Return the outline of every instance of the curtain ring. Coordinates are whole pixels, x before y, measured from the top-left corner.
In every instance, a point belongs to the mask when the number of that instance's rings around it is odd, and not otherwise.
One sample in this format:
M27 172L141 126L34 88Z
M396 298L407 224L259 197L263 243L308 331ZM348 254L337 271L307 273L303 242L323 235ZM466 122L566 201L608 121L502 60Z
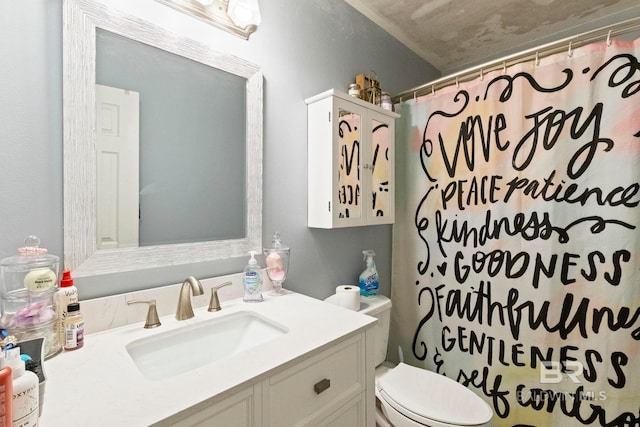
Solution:
M432 95L435 95L435 85L432 85Z
M484 69L480 68L480 81L483 81L484 76L483 75L483 70Z
M568 57L572 57L573 52L572 49L572 42L569 42L568 53Z
M538 66L540 62L539 57L539 53L540 52L536 51L535 56L535 65Z
M455 79L456 83L456 87L459 88L459 80L457 75Z
M611 44L611 36L612 30L609 30L607 35L606 44L608 46L612 45Z
M417 96L415 91L413 95L414 101L416 104L417 102Z
M507 72L507 70L506 61L503 61L503 74L506 74Z

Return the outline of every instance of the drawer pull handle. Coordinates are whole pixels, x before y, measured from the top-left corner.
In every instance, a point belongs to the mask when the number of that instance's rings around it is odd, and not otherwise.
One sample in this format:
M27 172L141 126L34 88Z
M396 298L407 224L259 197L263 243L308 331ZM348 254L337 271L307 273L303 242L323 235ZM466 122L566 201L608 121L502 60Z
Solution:
M330 388L331 382L330 384L330 379L325 378L314 385L314 390L316 394L319 394Z

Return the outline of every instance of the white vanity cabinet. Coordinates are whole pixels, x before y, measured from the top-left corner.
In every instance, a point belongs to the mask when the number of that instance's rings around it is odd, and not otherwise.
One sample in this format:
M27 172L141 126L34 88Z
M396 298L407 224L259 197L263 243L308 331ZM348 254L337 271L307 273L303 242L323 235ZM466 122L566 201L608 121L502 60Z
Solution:
M246 388L227 397L216 403L208 405L204 409L192 411L191 414L178 420L173 419L155 424L155 427L165 426L184 427L201 427L222 426L245 427L254 427L261 426L260 421L260 383Z
M306 100L308 107L308 226L316 228L331 228L394 223L395 184L394 157L395 118L401 117L395 113L335 90L329 90Z
M291 365L280 371L274 373L264 380L248 386L203 408L189 410L190 415L183 418L178 415L157 425L180 427L211 426L254 427L312 426L351 427L364 427L373 425L373 367L367 371L366 333L363 332L323 351Z
M264 426L317 426L321 425L340 426L366 426L366 396L367 382L365 368L365 343L363 337L359 335L272 376L263 385L263 396Z
M376 319L309 297L292 292L284 296L265 295L265 301L259 304L246 304L241 298L223 301L223 310L214 313L206 311L206 306L196 310L192 319L178 321L173 314L162 317L162 327L145 330L141 322L90 334L86 338L82 351L65 353L46 361L47 380L46 401L39 425L48 426L58 425L103 427L122 426L182 427L192 426L250 427L290 427L294 426L371 427L375 426L374 357ZM153 362L160 371L166 362L165 377L152 379L146 377L128 351L128 345L141 339L162 338L154 343L167 342L183 334L224 330L218 337L222 348L227 343L246 345L247 336L233 319L246 318L249 310L253 319L281 326L286 332L269 341L230 354L201 365L185 361L186 371L176 373L171 365L191 353L216 356L214 345L194 344L183 352ZM175 288L170 289L153 295L175 295ZM85 301L87 307L102 308L106 305Z

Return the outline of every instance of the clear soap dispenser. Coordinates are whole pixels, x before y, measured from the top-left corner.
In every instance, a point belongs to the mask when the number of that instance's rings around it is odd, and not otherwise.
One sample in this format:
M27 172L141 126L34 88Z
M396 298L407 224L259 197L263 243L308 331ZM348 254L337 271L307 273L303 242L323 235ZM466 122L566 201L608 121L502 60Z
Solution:
M245 266L244 271L243 278L244 294L243 301L248 302L263 302L262 289L262 278L260 268L255 257L257 251L249 251L250 257L248 264Z

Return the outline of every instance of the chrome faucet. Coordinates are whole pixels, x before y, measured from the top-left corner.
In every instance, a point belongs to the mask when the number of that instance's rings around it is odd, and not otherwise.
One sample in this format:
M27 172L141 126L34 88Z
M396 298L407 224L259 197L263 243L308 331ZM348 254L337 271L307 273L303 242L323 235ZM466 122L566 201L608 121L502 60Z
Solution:
M192 276L188 276L185 280L182 285L179 296L178 304L175 316L177 320L185 320L194 317L194 314L191 301L191 293L195 296L202 295L204 291L203 287L199 280Z

